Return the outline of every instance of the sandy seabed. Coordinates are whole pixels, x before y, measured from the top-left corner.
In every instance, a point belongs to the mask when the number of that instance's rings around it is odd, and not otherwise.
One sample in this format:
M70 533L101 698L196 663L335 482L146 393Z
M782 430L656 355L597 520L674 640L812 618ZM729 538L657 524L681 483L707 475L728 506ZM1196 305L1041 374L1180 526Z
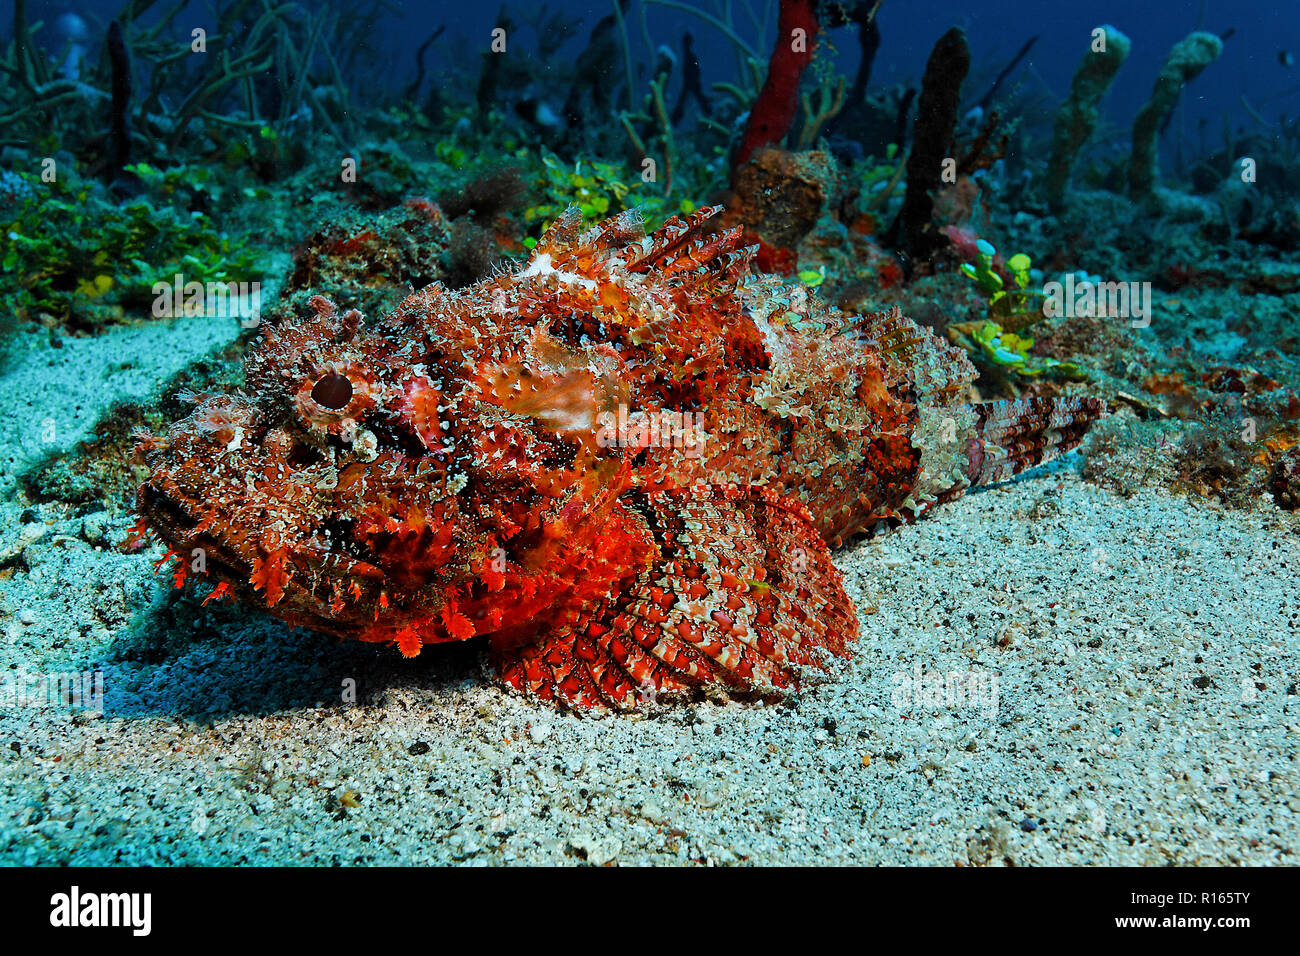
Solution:
M179 595L152 568L161 548L128 555L115 548L135 518L124 509L79 509L20 501L16 478L51 448L73 448L114 400L142 400L189 361L230 340L237 330L197 319L123 329L54 349L33 337L0 381L0 656L12 687L20 676L102 674L103 714L9 696L0 699L0 863L23 864L611 863L616 864L922 863L943 865L1296 863L1300 840L1298 647L1300 524L1268 503L1233 511L1148 488L1127 499L1081 480L1077 453L1016 482L970 495L920 523L837 555L863 629L855 654L789 700L654 706L646 716L592 719L534 704L493 682L476 644L435 649L408 663L388 649L338 642L253 614Z

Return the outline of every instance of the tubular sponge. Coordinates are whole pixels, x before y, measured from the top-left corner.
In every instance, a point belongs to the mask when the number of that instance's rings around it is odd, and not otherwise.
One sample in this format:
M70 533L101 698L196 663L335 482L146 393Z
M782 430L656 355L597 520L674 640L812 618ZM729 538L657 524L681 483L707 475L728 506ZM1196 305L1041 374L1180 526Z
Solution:
M1132 138L1132 152L1129 170L1129 196L1134 199L1144 199L1152 194L1157 176L1157 139L1164 119L1172 110L1184 85L1221 55L1223 41L1216 35L1204 32L1194 32L1173 47L1165 64L1158 76L1149 101L1136 117Z
M1064 205L1066 187L1078 154L1091 136L1099 116L1098 106L1119 69L1127 57L1131 46L1130 38L1109 24L1097 28L1103 33L1094 39L1092 46L1081 62L1074 76L1070 94L1055 118L1053 149L1047 172L1046 190L1048 200L1054 211Z

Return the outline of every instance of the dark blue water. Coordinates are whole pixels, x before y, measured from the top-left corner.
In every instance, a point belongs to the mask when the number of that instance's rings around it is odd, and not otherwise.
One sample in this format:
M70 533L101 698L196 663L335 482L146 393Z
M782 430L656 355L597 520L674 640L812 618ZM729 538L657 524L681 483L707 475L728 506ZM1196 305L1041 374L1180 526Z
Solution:
M1217 144L1225 120L1236 128L1256 125L1241 98L1269 123L1300 113L1300 4L1265 0L1168 0L1138 3L1122 0L1072 4L1049 0L1020 0L1016 3L943 0L921 4L898 0L885 0L878 13L882 41L873 72L873 89L896 83L916 85L934 41L953 24L966 29L974 61L965 94L976 98L1030 36L1040 37L1024 65L1001 91L1063 98L1094 26L1110 22L1133 40L1132 53L1111 89L1105 119L1127 127L1150 93L1153 81L1171 46L1194 29L1229 35L1221 59L1195 81L1180 107L1186 114L1177 121L1186 137L1201 129ZM359 27L353 40L379 68L372 73L373 90L401 89L414 77L416 48L439 26L446 30L426 58L430 76L452 86L474 86L478 53L486 49L500 6L493 0L483 3L412 0L387 4L398 12L382 12L372 29L362 30L364 17L346 17ZM682 32L692 32L706 83L736 80L737 66L733 45L702 19L662 6L627 0L627 21L634 68L645 73L653 59L649 47L665 44L678 51ZM776 0L695 0L694 6L715 15L729 6L735 32L758 47L761 33L748 11L765 24L767 45L760 49L765 58L775 33ZM551 0L543 9L572 23L574 36L560 49L568 58L579 55L594 23L611 12L612 3ZM105 23L121 10L122 0L70 3L33 0L28 5L28 19L52 25L60 14L71 10L87 18L98 43ZM857 66L858 46L853 27L829 31L841 71L851 78ZM527 24L537 3L507 4L518 27L510 42L533 49L537 33ZM213 26L204 4L195 3L175 19L172 33L180 38L194 26ZM13 4L0 3L0 35L9 36ZM352 7L362 13L368 5L360 2ZM1285 66L1286 52L1297 62Z

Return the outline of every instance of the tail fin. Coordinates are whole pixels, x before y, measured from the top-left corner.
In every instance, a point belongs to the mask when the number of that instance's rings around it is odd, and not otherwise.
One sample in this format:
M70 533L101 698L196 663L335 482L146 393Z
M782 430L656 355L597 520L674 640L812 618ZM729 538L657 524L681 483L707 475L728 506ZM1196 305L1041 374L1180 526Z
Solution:
M1092 423L1104 415L1106 410L1103 401L1090 397L1071 398L1027 398L971 405L977 417L977 440L972 442L968 475L974 485L987 485L1006 480L1028 469L1056 458L1077 446Z

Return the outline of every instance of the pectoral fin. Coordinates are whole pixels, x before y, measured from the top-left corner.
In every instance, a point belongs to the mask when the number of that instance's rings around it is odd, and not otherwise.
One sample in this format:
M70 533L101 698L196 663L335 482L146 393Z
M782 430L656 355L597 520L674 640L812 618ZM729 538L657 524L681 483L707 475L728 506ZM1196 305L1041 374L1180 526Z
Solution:
M857 633L856 616L828 551L803 504L764 488L698 486L652 494L625 492L612 519L641 545L629 552L651 556L601 598L561 609L528 640L502 636L493 641L494 661L507 683L542 698L584 707L633 709L658 695L708 685L760 692L794 688L803 669L823 666L828 655L844 655Z

